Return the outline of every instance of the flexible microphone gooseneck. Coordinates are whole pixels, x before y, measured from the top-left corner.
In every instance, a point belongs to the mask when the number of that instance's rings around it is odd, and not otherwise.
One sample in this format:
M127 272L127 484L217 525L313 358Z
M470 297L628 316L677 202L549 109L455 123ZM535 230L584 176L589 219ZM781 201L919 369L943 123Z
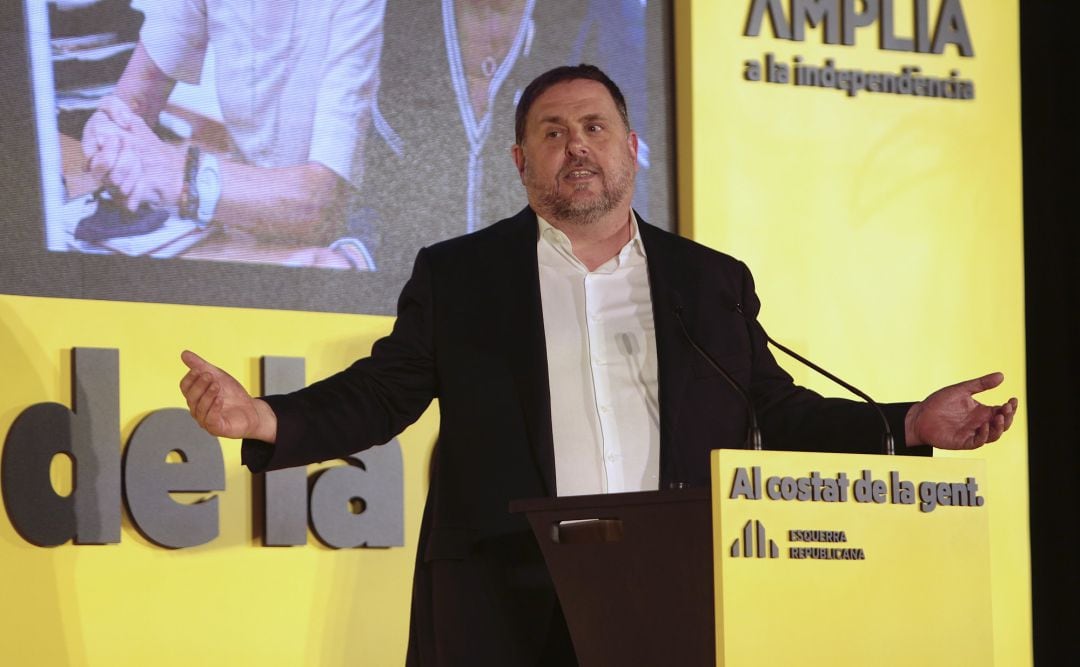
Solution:
M711 367L717 371L730 385L742 399L746 407L750 423L745 448L755 450L762 450L762 438L755 410L746 392L729 372L718 364L713 357L698 344L690 334L682 318L682 309L681 299L675 293L673 296L675 316L685 337L695 351L705 359Z
M882 439L884 453L888 455L895 455L895 449L894 438L888 420L880 407L869 395L778 342L769 336L762 325L754 318L750 318L744 313L740 304L736 303L734 310L750 325L756 327L769 343L786 354L831 380L854 394L872 406L880 418L884 428Z

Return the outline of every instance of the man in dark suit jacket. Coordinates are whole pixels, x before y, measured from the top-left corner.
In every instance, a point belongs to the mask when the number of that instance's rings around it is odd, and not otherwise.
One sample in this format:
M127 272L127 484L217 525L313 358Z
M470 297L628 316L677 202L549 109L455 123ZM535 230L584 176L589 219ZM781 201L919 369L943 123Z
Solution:
M745 387L759 416L767 448L875 452L882 423L866 404L827 398L795 385L768 352L762 330L753 321L759 308L749 270L737 260L638 221L630 210L637 146L619 90L595 67L553 69L528 86L519 105L514 155L531 207L482 231L421 250L400 301L393 333L375 344L371 357L292 395L252 399L234 379L187 351L182 357L191 369L180 384L194 416L211 434L245 438L244 461L254 470L277 469L341 456L387 441L419 417L433 398L439 397L441 420L417 557L409 647L409 664L470 665L575 664L551 582L524 519L508 512L509 501L558 493L543 302L538 271L538 214L570 239L575 257L590 271L610 261L639 235L647 264L657 362L659 489L674 483L706 486L710 449L742 446L747 430L747 410L730 385L693 350L681 325ZM902 451L917 452L923 442L953 448L978 446L999 436L1011 423L1015 400L994 408L976 403L971 394L1001 382L996 374L940 390L920 403L883 406Z

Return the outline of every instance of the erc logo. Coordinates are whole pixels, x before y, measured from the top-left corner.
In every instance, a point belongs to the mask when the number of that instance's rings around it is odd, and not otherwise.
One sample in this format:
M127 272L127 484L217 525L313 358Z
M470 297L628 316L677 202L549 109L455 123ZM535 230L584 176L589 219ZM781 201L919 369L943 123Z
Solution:
M865 549L847 546L847 536L845 531L827 530L789 530L788 535L790 542L828 543L828 546L788 546L788 557L797 560L866 560ZM768 538L764 524L758 520L748 520L741 531L741 535L732 542L729 553L732 558L776 559L780 557L780 550L775 540Z
M736 558L740 557L749 558L779 558L779 547L773 539L767 539L765 526L759 520L748 520L743 529L741 537L737 538L733 543L730 550L731 557Z

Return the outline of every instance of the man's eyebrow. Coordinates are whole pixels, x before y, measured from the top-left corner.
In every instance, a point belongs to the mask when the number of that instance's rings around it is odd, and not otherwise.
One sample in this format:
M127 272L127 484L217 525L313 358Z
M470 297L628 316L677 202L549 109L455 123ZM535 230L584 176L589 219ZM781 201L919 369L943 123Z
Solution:
M581 122L588 122L607 119L607 115L598 112L594 112L583 115L577 119ZM558 115L548 115L539 119L540 124L541 123L567 124L567 121L565 117Z

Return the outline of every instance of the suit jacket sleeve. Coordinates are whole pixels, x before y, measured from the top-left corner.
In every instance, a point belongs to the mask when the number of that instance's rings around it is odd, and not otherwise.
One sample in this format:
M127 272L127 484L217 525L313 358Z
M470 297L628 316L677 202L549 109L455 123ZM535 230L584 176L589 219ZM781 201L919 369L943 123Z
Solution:
M264 397L278 417L277 442L273 445L254 440L244 440L241 460L254 472L286 468L345 456L389 441L419 417L437 393L433 338L431 273L425 250L421 250L415 263L413 273L399 297L397 318L391 333L374 344L371 356L358 360L345 370L291 394Z

